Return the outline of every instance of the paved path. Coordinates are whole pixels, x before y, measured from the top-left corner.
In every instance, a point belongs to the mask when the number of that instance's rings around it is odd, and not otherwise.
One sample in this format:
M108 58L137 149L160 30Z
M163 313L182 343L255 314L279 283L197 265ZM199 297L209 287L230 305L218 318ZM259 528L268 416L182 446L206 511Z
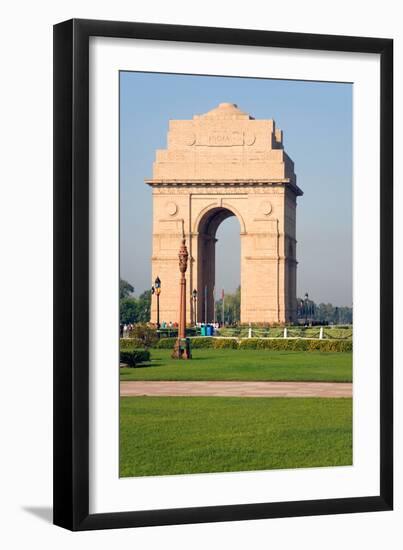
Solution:
M120 396L234 396L259 397L352 397L352 383L316 382L289 382L213 381L122 381L120 385Z

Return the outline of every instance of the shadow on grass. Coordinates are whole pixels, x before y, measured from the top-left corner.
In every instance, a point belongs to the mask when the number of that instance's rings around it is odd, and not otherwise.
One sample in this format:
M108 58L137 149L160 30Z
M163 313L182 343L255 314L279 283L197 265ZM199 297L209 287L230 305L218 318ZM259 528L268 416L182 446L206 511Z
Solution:
M130 365L124 365L126 366L120 368L134 370L144 368L149 368L162 366L163 365L163 361L159 360L152 360L149 362L142 363L137 366L133 367L128 366ZM123 376L128 373L121 373L122 377Z
M168 359L168 361L164 360L157 359L153 359L149 362L143 363L136 367L132 367L126 366L121 368L125 369L136 370L144 368L150 369L157 367L169 367L172 365L182 365L189 364L187 361L175 359ZM193 357L190 362L190 366L193 362L207 361L212 359L208 357ZM130 372L121 372L120 375L123 379L126 376L130 376Z

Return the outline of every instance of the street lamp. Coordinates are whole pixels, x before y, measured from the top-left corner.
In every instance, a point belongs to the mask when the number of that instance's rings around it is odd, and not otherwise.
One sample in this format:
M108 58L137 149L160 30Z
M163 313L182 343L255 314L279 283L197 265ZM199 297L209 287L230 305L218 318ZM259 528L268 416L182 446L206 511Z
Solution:
M157 329L159 332L160 328L160 313L159 302L159 298L161 291L161 281L159 277L157 276L154 283L154 291L157 297Z
M305 323L307 326L308 322L308 308L309 298L308 293L305 293L304 305L305 313Z
M196 326L197 322L197 291L195 288L192 293L193 303L193 313L194 323Z

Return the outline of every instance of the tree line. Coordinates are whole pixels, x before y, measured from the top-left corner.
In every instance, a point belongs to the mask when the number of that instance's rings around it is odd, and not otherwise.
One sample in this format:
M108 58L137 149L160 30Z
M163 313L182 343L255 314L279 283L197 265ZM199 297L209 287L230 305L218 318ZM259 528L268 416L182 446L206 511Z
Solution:
M144 323L149 322L151 309L151 290L144 291L138 298L134 296L134 287L127 281L120 279L120 322L124 324L131 323ZM306 303L303 299L297 298L297 307L298 317L300 321L309 320L317 323L342 324L352 324L353 320L353 311L351 307L343 306L334 306L329 303L321 303L317 304L310 299L306 307L300 305ZM240 322L240 309L241 289L239 285L235 292L224 295L224 311L222 298L215 301L216 311L216 321L222 325L224 319L226 324L236 324Z
M149 322L151 310L151 290L144 291L139 297L134 297L134 287L128 282L120 278L119 299L120 297L120 323L124 324L135 323L144 323Z
M323 303L317 304L313 301L313 312L312 319L317 322L335 324L353 324L353 311L352 307L342 306L334 306L328 302L327 304Z
M353 311L351 307L341 306L334 306L329 303L321 303L317 304L311 300L306 301L298 297L297 302L297 316L300 321L313 321L317 323L330 324L352 324L353 320ZM221 325L224 317L226 324L236 324L240 322L240 312L241 290L240 285L234 293L225 294L224 299L224 309L223 306L223 299L216 300L216 319Z

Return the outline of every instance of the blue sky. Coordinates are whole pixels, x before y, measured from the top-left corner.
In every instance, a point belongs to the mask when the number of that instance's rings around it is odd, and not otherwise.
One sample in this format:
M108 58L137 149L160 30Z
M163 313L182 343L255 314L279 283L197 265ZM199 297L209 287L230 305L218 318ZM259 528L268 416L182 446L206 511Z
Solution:
M151 188L144 183L144 179L152 177L152 166L156 149L165 149L169 119L190 119L195 114L205 113L223 102L236 103L240 108L256 118L274 119L277 127L283 130L285 150L294 161L298 185L304 192L304 196L298 198L297 217L297 258L298 262L297 291L299 297L307 292L317 302L330 302L337 306L352 305L352 84L241 78L126 72L120 72L120 136L121 276L133 284L137 295L151 286L151 248L152 214ZM232 292L240 282L240 250L239 225L236 218L228 218L218 229L216 280L216 288Z

